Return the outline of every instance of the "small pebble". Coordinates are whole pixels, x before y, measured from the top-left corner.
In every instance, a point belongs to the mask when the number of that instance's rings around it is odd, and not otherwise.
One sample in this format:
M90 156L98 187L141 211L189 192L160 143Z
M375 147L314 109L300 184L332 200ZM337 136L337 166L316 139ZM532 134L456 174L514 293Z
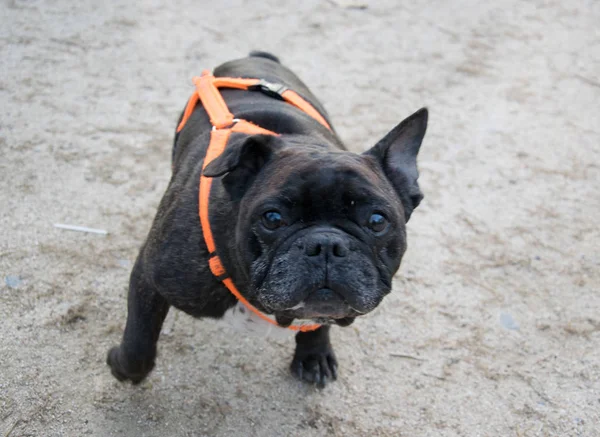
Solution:
M5 277L5 282L8 288L16 288L20 285L22 281L20 277L15 275L9 275Z
M511 314L503 312L501 312L500 317L500 321L503 327L509 330L519 330L519 325L516 323Z

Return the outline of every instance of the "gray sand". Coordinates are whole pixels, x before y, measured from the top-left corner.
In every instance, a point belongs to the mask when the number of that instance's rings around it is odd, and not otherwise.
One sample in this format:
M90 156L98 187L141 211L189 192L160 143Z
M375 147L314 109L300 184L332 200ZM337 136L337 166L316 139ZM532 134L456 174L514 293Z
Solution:
M596 1L374 2L364 9L349 1L263 2L40 1L6 0L0 6L0 209L0 436L600 436L600 259L598 217L600 213L600 4ZM391 294L377 310L348 328L332 330L340 364L340 379L322 392L295 380L287 372L294 340L266 340L241 334L224 325L171 312L164 327L156 370L139 388L117 383L104 364L106 349L119 342L125 318L128 274L169 178L172 135L177 117L192 89L191 76L253 49L271 50L298 73L325 103L341 136L353 151L364 151L403 118L425 104L430 108L430 127L420 155L421 181L426 198L409 223L409 248ZM55 229L53 223L73 224L108 230L107 236Z

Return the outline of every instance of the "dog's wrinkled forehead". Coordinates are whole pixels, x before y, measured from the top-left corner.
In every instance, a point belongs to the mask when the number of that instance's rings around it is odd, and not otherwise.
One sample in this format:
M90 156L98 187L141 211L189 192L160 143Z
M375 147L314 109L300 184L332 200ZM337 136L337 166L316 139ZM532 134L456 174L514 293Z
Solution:
M281 202L291 207L296 206L308 207L314 210L324 210L351 203L384 203L389 207L395 197L391 188L375 165L367 158L347 152L313 151L304 151L300 152L290 150L282 152L276 167L268 176L263 185L262 194L268 196L275 193Z

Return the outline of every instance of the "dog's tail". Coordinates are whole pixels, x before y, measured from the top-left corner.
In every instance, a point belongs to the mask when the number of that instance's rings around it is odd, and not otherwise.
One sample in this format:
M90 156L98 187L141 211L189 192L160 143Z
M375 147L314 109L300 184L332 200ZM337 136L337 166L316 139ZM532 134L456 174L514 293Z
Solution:
M252 57L259 57L271 60L272 61L279 63L281 63L278 57L268 52L262 51L256 51L254 50L250 52L249 56Z

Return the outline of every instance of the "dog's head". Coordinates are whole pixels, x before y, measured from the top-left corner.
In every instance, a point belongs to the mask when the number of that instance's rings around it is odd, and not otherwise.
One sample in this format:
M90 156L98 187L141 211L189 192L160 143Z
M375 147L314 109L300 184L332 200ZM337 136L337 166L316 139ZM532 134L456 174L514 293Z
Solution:
M421 109L398 125L371 149L361 155L340 151L332 151L313 142L307 137L280 137L260 135L233 139L225 152L205 168L204 175L211 177L224 175L223 184L234 202L238 203L238 214L235 235L236 260L251 286L243 291L248 299L266 312L275 314L280 324L289 324L295 318L349 324L357 316L373 310L390 291L392 278L399 266L406 247L406 223L423 197L418 185L417 155L426 130L428 113L426 109Z

